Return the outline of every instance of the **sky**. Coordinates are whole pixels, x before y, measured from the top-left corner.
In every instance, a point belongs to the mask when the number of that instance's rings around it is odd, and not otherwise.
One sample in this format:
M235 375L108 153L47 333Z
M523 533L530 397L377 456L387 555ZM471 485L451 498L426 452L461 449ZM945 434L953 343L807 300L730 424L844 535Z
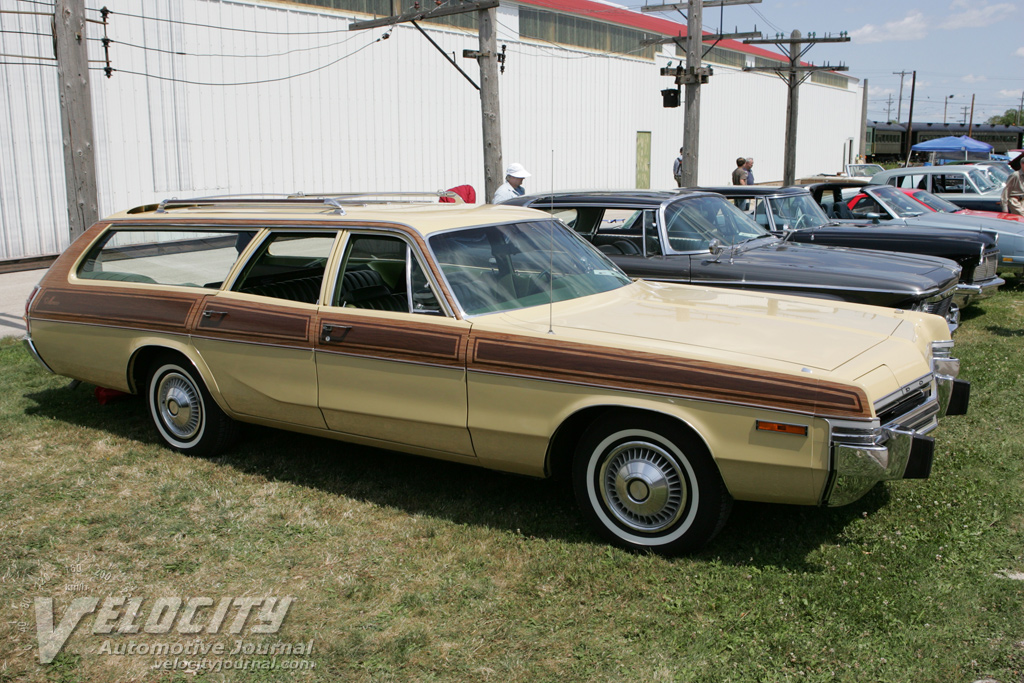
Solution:
M846 31L852 40L847 43L823 43L810 48L803 60L815 64L847 65L849 75L868 82L868 120L908 120L912 74L916 70L914 122L949 122L967 122L974 101L973 123L983 123L991 116L1019 107L1024 89L1024 0L763 0L758 3L703 9L704 30L714 32L759 31L767 38L796 29L806 36L813 31L819 37ZM646 4L667 4L673 0L618 0L634 9ZM686 23L678 11L653 15ZM900 105L900 72L906 72Z

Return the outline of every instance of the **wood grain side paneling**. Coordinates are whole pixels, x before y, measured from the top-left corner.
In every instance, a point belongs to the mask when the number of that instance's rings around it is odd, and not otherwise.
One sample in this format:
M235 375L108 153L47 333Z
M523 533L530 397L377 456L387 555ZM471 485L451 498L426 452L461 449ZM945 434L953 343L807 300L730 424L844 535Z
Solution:
M105 287L48 288L43 289L36 298L32 310L32 317L71 322L103 324L135 328L185 332L190 311L200 295L176 294Z
M610 348L505 335L474 335L470 340L468 370L565 382L676 397L737 403L822 416L866 418L871 416L871 406L862 390L835 383L719 364L704 363L650 353L639 353Z
M324 351L352 355L459 367L463 367L468 335L464 331L444 326L406 321L396 321L367 316L353 315L340 315L332 312L320 318L318 348Z
M305 312L300 308L277 305L255 301L248 301L209 297L204 302L195 326L196 334L205 337L255 343L285 344L310 347L310 327L315 311Z

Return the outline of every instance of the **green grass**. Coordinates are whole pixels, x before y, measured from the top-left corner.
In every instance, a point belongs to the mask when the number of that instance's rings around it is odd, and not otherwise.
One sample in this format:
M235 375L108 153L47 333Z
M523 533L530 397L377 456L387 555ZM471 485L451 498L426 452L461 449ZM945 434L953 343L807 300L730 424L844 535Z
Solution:
M630 554L605 545L582 523L564 486L254 427L231 454L211 462L183 457L161 447L140 402L133 399L99 406L86 385L70 391L66 379L43 374L13 339L0 345L0 681L229 680L413 681L973 681L991 676L1003 683L1024 680L1024 582L1001 577L1000 572L1024 572L1024 289L1014 286L968 311L957 339L963 377L973 382L970 415L946 419L936 435L936 463L930 480L887 483L850 507L829 509L738 503L724 532L701 554L676 559ZM268 643L314 640L313 669L190 674L150 671L154 657L98 655L105 636L92 634L89 616L51 665L38 664L33 598L54 597L58 619L74 597L130 594L151 600L167 596L296 596L280 634L247 638ZM232 636L202 636L232 646ZM172 633L165 640L185 642L188 637ZM162 638L140 634L138 643Z

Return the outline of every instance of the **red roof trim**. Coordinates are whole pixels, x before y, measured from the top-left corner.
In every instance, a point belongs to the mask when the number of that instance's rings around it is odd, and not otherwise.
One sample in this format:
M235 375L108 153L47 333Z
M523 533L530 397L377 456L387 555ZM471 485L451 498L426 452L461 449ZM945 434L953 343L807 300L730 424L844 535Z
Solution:
M651 15L635 12L627 9L588 0L519 0L520 4L535 6L633 28L640 30L667 36L679 36L684 37L688 34L686 25ZM732 40L721 40L717 46L751 55L788 62L788 58L781 54Z

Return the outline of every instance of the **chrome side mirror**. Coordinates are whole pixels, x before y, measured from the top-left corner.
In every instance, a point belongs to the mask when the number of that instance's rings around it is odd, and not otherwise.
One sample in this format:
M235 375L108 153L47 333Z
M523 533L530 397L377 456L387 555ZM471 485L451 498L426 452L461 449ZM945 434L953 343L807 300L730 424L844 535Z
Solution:
M719 239L715 238L710 241L709 246L709 251L713 256L718 257L724 250L724 249Z

